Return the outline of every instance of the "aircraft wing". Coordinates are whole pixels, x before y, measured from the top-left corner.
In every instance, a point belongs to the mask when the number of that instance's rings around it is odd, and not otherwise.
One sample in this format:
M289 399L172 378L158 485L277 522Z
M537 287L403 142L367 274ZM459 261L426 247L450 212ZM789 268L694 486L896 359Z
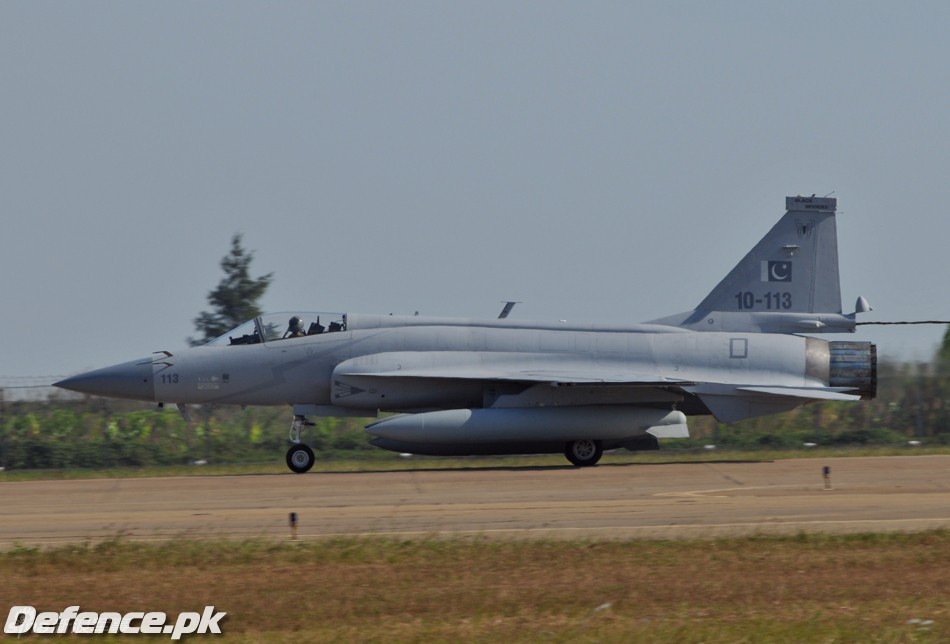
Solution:
M859 400L860 396L842 387L764 385L686 380L664 375L660 366L643 363L633 363L566 354L459 352L392 352L357 357L339 364L332 375L340 397L350 404L359 403L359 394L382 387L385 382L399 389L397 383L411 380L506 382L530 385L521 394L500 396L497 406L586 404L644 404L680 401L684 395L693 395L721 422L729 422L791 410L809 402ZM553 389L548 385L577 385L571 390Z
M649 387L694 384L685 380L667 377L627 368L619 362L600 361L574 356L527 354L459 352L393 352L359 357L341 363L334 371L334 377L441 379L596 385L633 386Z

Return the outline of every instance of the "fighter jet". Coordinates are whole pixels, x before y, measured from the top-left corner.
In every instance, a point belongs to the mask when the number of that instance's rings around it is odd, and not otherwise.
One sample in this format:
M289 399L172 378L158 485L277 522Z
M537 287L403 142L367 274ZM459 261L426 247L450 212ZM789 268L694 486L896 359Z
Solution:
M837 251L836 198L788 197L783 217L694 310L641 324L619 325L519 321L506 316L490 319L327 313L277 313L250 320L204 346L168 351L67 378L55 386L87 394L175 404L188 419L188 404L288 405L293 413L286 463L296 473L308 472L316 461L313 451L300 438L311 417L327 416L377 417L365 427L374 445L393 451L432 455L563 453L575 466L593 466L608 449L657 449L659 438L688 436L687 415L711 414L722 423L787 411L809 402L871 399L876 393L876 347L868 342L828 341L810 336L824 332L854 332L856 315L870 308L862 297L851 315L841 312Z

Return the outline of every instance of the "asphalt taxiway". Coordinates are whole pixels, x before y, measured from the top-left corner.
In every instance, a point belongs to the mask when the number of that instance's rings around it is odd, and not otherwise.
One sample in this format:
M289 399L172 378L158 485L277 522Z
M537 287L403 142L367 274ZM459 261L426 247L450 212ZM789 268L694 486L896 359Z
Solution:
M290 538L289 513L297 513L299 540L341 535L381 535L403 538L434 536L474 536L500 538L585 538L606 539L704 537L811 532L913 531L950 526L950 456L892 457L765 461L605 465L580 469L570 467L433 469L386 472L331 473L17 482L0 482L0 550L19 545L51 545L117 538L155 541L178 538ZM826 489L822 468L831 467L831 489Z

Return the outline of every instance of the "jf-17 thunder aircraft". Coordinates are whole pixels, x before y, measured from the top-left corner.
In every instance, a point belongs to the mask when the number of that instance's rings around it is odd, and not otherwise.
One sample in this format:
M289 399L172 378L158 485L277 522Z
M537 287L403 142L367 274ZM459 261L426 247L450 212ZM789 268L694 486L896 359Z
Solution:
M203 346L171 351L66 378L55 386L92 395L176 404L187 420L189 404L287 405L294 411L286 462L292 471L303 474L314 465L314 453L301 439L302 430L318 416L379 417L380 412L396 412L366 425L373 445L398 452L431 455L562 453L575 466L593 466L607 449L657 449L659 438L688 437L686 415L711 414L722 423L787 411L810 402L870 399L876 394L876 346L868 342L827 341L812 334L856 331L856 314L871 310L865 298L858 298L855 313L842 314L838 266L835 197L787 197L785 215L692 311L642 323L621 325L515 321L507 317L508 306L498 319L460 319L443 317L291 312L258 316Z

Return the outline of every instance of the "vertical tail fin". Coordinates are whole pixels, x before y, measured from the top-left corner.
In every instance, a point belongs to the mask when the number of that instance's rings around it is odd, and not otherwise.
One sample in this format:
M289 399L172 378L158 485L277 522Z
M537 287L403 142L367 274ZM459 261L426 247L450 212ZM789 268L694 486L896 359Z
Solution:
M836 198L786 197L786 214L731 271L697 307L697 311L767 311L780 312L841 313L836 224L835 218Z
M653 322L702 331L771 332L777 333L854 331L854 318L842 315L838 265L835 197L786 197L786 213L779 221L709 294L693 311Z

